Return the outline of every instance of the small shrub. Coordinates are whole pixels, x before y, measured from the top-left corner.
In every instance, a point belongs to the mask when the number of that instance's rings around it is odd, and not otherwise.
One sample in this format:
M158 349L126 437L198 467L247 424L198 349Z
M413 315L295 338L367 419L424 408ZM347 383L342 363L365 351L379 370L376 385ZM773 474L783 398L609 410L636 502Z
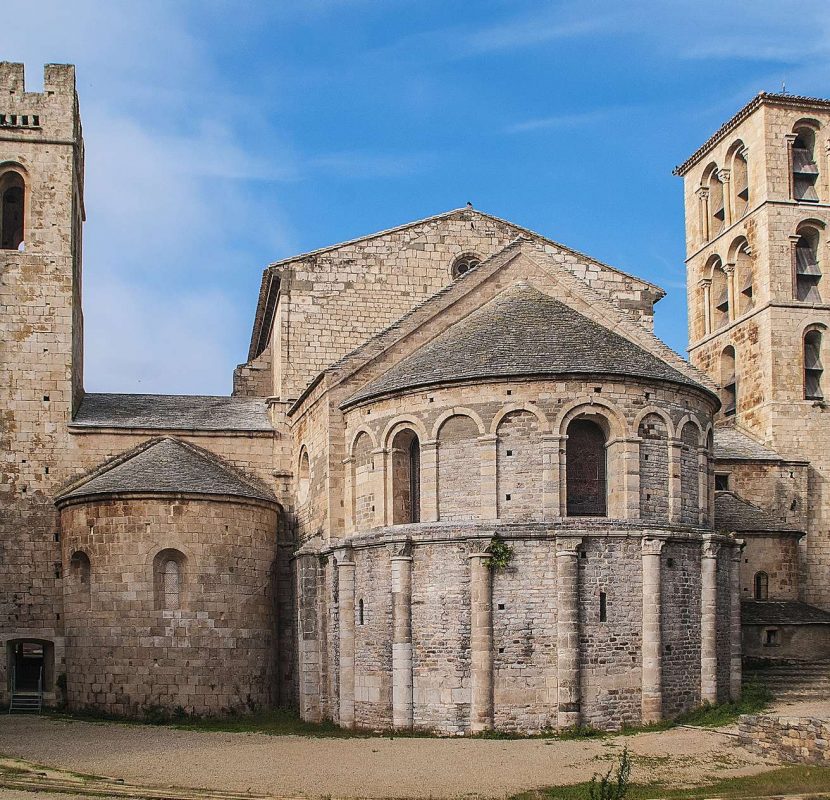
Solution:
M615 771L614 767L609 768L605 775L601 777L595 773L588 786L588 800L623 800L627 795L631 770L631 760L626 747L622 753Z
M506 569L509 565L513 557L513 548L508 545L501 537L496 536L492 540L486 551L491 555L490 566L494 571L498 571Z

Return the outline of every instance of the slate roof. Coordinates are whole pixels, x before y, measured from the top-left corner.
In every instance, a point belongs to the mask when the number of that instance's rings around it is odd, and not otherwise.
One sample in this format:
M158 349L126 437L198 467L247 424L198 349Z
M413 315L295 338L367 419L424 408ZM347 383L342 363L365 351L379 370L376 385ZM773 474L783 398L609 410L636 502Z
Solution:
M266 400L261 398L218 396L86 393L76 415L71 424L76 427L143 428L166 430L209 430L272 431Z
M830 613L802 602L796 601L767 601L743 600L741 606L742 624L758 625L815 624L830 624Z
M568 306L525 283L521 283L509 288L482 307L444 332L361 389L340 406L346 407L371 398L393 392L441 383L474 379L533 375L588 374L636 376L678 383L708 391L702 386L638 345L591 320Z
M714 446L714 456L716 460L745 460L778 461L783 460L781 456L773 450L761 444L743 432L733 427L715 427L713 432Z
M733 532L766 532L799 531L794 526L776 519L773 515L742 498L734 492L728 491L717 491L715 495L715 526L717 530Z
M243 477L213 454L174 438L163 438L151 441L94 472L91 477L58 496L58 502L76 498L100 495L140 493L226 495L276 502L275 497L268 491Z

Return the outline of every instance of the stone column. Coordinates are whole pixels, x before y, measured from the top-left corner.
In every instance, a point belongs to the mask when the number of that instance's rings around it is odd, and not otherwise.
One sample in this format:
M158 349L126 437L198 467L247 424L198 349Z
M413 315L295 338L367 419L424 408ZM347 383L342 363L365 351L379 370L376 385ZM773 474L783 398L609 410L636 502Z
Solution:
M682 441L678 439L669 439L668 445L669 449L669 518L671 523L680 523L682 516Z
M789 187L790 199L795 199L794 171L793 169L794 165L793 146L798 135L794 133L789 133L784 136L787 143L788 153L788 165Z
M646 724L662 720L662 645L661 554L665 540L644 537L641 544L642 560L642 669L641 683L642 693L641 705L642 723Z
M421 469L420 477L421 481L421 522L433 522L438 521L438 440L426 440L420 443Z
M703 539L701 566L701 702L713 704L717 702L717 562L719 545L708 536Z
M733 223L732 198L732 192L730 182L731 174L731 170L727 168L722 168L718 173L718 177L721 182L724 202L724 230Z
M470 554L470 731L475 734L493 728L493 578L490 568L490 554L486 552L479 552Z
M412 648L411 603L412 573L412 556L399 554L391 557L392 583L392 612L393 632L392 655L392 705L393 727L397 729L411 729L413 725L413 671Z
M494 433L478 437L480 461L481 495L480 500L480 515L482 520L496 520L498 515L497 480L497 446L498 438Z
M557 586L557 661L558 683L558 719L557 724L560 729L579 725L581 718L580 660L579 629L579 597L578 560L582 537L557 537L556 542Z
M560 516L560 467L559 452L561 444L561 437L556 434L541 434L541 442L543 466L542 482L543 496L543 519L549 520Z
M389 480L391 483L391 470L387 461L387 456L390 452L383 448L377 448L371 451L372 459L371 485L374 505L374 514L375 526L382 526L391 523L392 512L390 495L389 509L387 511L387 471ZM387 523L387 513L389 517L389 523Z
M348 553L343 553L342 558L337 559L339 628L338 644L339 656L339 719L341 727L350 728L354 726L355 718L355 565Z
M297 624L299 686L299 711L302 719L311 722L321 722L320 696L321 692L320 665L321 652L318 633L318 611L319 593L318 556L306 553L298 555L295 561L296 594L298 607Z
M470 581L471 607L471 695L470 728L472 733L493 729L493 644L492 621L492 574L490 566L491 554L486 552L477 552L469 555L471 568Z
M730 565L730 698L735 701L740 698L742 687L742 650L740 567L744 542L737 539L731 552Z
M705 241L709 241L710 237L709 195L709 191L708 187L700 187L697 191L697 195L699 199L699 211L700 215L699 219L702 236Z
M735 263L727 263L723 265L723 270L726 275L728 304L728 320L731 321L736 318L736 303L735 298L736 294L735 289Z
M699 285L701 286L703 291L704 323L704 334L708 336L712 331L711 304L711 284L712 282L710 278L704 278L699 281Z

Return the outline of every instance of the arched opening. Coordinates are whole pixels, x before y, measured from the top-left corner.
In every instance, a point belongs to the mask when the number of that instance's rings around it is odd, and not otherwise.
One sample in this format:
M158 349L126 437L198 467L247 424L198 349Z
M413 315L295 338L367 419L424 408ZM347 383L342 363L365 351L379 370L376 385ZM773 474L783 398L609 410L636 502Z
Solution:
M82 551L77 551L70 557L70 562L69 577L71 582L72 592L72 600L79 606L83 608L88 608L90 603L91 577L91 564L88 555Z
M19 250L24 240L25 185L21 175L14 171L7 171L0 178L0 249L11 250Z
M392 524L406 524L420 522L420 445L417 435L410 429L403 429L396 434L392 442Z
M301 505L307 501L310 487L310 462L308 452L304 446L301 450L298 467L298 478L297 483L298 500Z
M823 367L821 356L822 340L821 330L811 329L804 336L803 354L804 370L804 399L823 400L823 389L822 385Z
M735 146L732 162L731 181L734 188L734 218L739 219L747 213L750 199L749 192L748 166L746 155L746 149L740 141Z
M186 557L180 551L173 549L164 549L155 556L153 565L154 579L155 609L162 611L175 611L184 609L186 603L185 591L186 587L185 582L186 577L185 573Z
M606 454L606 435L600 425L590 420L578 418L570 423L567 429L566 466L567 516L607 516L607 477Z
M821 303L820 285L822 274L819 252L820 235L818 229L811 227L803 227L797 231L799 235L795 245L795 296L798 301L817 303Z
M754 304L754 279L752 258L749 251L749 246L746 240L742 238L736 242L734 253L735 271L735 290L737 297L737 314L741 315L751 310Z
M768 585L769 581L767 572L759 571L754 575L754 600L768 600Z
M724 228L725 218L725 207L723 185L718 174L719 170L716 167L711 170L708 180L709 196L710 224L710 239L714 238L720 234Z
M711 313L712 329L716 330L728 324L729 320L729 301L728 278L719 256L710 261L711 277Z
M477 266L481 263L481 259L478 255L471 253L465 253L455 258L451 267L451 273L453 278L457 278L466 273Z
M732 416L736 414L737 398L736 361L735 349L731 344L722 351L721 357L720 370L722 393L722 411L725 416Z
M54 690L54 643L46 640L30 639L19 639L7 642L7 662L8 688L11 693L33 693L38 691L49 692Z
M819 173L818 167L815 160L815 151L816 137L815 132L811 127L801 126L794 131L795 138L792 144L792 184L793 198L798 201L811 202L818 202L819 198L816 189Z

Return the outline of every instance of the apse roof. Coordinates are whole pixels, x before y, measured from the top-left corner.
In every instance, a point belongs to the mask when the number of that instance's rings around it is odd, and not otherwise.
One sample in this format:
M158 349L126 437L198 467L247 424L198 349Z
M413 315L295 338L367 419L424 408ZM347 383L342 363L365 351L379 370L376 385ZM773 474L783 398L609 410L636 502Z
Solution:
M161 438L150 442L96 470L92 475L57 497L59 503L75 498L117 494L168 494L230 495L276 503L274 496L265 489L246 479L214 455L202 449L173 438Z
M715 527L719 530L733 532L798 532L797 528L787 523L777 519L771 514L730 491L717 491L715 495Z
M704 387L633 342L593 321L567 305L543 293L526 283L519 283L509 288L482 307L441 334L361 389L341 405L346 407L384 394L442 383L488 378L574 374L616 375L656 379L692 386L708 392Z

